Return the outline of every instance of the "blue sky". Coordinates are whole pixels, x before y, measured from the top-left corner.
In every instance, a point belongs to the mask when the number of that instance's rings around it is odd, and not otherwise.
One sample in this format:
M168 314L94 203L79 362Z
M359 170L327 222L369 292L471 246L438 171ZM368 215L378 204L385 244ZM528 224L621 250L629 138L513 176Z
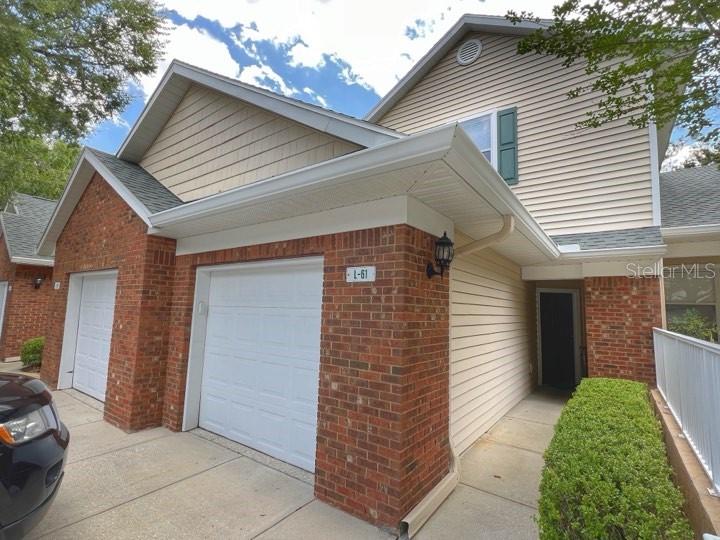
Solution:
M231 2L216 0L165 0L167 24L167 42L165 56L156 73L129 86L133 101L118 118L100 124L86 140L86 144L113 153L118 149L171 60L175 58L299 99L361 118L429 49L463 14L469 12L503 16L509 5L502 0L315 0L235 0ZM539 16L549 16L554 0L513 0L513 9L532 10ZM683 136L682 132L676 130L673 139Z

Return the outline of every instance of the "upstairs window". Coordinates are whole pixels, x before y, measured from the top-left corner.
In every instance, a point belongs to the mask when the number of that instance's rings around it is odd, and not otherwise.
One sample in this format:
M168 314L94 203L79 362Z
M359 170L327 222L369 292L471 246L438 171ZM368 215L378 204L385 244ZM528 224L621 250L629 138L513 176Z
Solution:
M495 114L491 113L465 121L461 124L463 128L490 163L497 167L496 161L494 160L492 124L495 120Z
M485 157L509 185L517 184L518 180L517 149L517 111L515 107L485 114L466 120L460 124Z

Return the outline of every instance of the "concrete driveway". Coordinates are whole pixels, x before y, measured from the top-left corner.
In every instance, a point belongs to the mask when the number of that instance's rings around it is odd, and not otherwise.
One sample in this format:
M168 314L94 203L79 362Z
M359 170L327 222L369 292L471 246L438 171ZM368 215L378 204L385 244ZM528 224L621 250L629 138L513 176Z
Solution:
M102 404L75 391L54 392L61 417L71 430L71 444L62 487L49 513L29 538L78 539L223 538L296 539L389 539L395 537L314 499L311 474L202 430L176 434L161 427L128 435L102 421Z

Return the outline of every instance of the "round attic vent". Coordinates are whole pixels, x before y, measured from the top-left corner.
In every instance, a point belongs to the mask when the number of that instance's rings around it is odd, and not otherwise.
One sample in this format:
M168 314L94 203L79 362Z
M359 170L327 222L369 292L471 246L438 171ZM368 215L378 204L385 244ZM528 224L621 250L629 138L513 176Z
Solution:
M482 50L482 44L480 40L476 39L471 39L464 42L459 48L456 55L457 61L460 65L468 65L474 62L479 56Z

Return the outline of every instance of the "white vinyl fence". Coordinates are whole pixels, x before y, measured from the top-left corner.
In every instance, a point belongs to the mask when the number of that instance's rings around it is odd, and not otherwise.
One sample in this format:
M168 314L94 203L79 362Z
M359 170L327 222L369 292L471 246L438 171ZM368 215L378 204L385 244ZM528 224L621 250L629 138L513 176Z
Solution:
M657 385L684 434L713 483L716 495L720 495L720 345L655 328L654 333L654 343L657 379Z

